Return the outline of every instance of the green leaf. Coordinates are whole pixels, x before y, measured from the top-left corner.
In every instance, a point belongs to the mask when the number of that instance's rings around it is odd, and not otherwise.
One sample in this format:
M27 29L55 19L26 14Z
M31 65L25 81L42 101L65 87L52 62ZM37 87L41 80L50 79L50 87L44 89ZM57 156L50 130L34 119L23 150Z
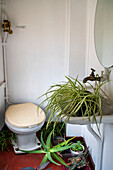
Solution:
M19 150L20 151L27 153L47 153L45 151L41 150L35 150L31 151Z
M69 142L70 141L74 139L75 138L77 137L75 136L71 138L63 142L62 142L52 148L58 148L56 147L67 145Z
M48 160L47 153L46 153L40 165L41 165L47 162Z
M52 156L62 164L66 166L67 167L69 167L60 156L59 157L56 153L52 153Z
M50 161L55 164L59 166L61 166L61 164L59 164L52 159L50 152L47 152L47 156Z
M72 147L72 145L68 146L64 146L60 147L52 147L54 148L50 149L50 152L53 152L51 153L56 152L63 151L68 149Z
M72 87L75 88L75 84L69 77L65 76L68 80Z
M44 142L43 139L42 134L43 136L43 132L41 132L41 140L43 148L47 151L47 147Z
M46 141L47 151L49 151L51 147L51 136L53 132L53 130L49 135Z

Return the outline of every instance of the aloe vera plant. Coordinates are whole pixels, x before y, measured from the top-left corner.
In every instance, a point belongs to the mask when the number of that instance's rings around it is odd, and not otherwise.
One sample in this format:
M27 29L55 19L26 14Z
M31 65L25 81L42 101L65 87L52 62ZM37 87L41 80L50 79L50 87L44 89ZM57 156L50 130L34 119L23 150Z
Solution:
M52 148L51 140L51 136L53 132L53 130L48 136L46 142L46 144L43 140L43 132L41 132L41 140L42 146L40 150L30 151L26 151L20 150L27 153L44 153L45 155L40 165L41 165L47 162L48 160L55 164L60 166L62 164L65 165L67 168L68 166L64 161L57 153L58 152L66 150L72 147L72 144L68 142L70 141L74 138L76 137L74 137L63 142L53 147ZM60 162L61 164L58 163L52 159L54 158Z
M102 99L100 94L100 90L103 84L107 83L106 82L102 83L96 83L96 86L94 87L89 83L92 92L87 91L87 86L83 85L78 79L78 76L76 79L68 77L66 77L68 81L60 84L56 84L50 87L50 88L46 93L41 96L46 96L46 98L39 106L39 107L43 105L43 103L47 102L47 104L45 108L44 109L46 110L46 114L49 115L48 121L47 124L47 128L52 121L56 120L55 125L57 121L62 120L66 115L66 117L65 121L68 122L70 118L70 117L74 117L78 116L87 117L90 123L92 116L97 126L98 132L99 130L99 128L96 117L97 114L100 115L100 121L101 123L102 115Z

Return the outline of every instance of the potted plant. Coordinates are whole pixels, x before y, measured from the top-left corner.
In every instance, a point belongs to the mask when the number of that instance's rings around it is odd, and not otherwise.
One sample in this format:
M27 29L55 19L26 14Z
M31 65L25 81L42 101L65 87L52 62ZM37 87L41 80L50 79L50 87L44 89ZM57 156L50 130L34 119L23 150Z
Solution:
M84 149L85 149L81 142L82 141L76 141L78 142L74 143L73 144L70 150L71 150L71 154L74 155L78 155L82 153L83 153Z
M84 152L83 152L77 156L70 158L68 160L69 164L68 162L69 168L69 170L80 169L85 169L83 170L89 169L88 165L89 167L88 163L89 164L87 160L85 159L87 158L89 154L88 149L85 149ZM68 170L68 168L63 166L63 168L64 170Z
M10 151L8 147L10 146L8 145L12 145L13 146L12 140L16 141L16 137L14 133L9 131L10 130L4 129L0 131L0 150L3 151L6 149L8 151Z
M21 150L20 151L27 153L41 153L45 154L45 155L40 165L40 166L46 163L47 161L48 163L48 160L55 164L59 166L62 164L65 165L67 167L69 167L65 162L58 154L60 152L68 149L72 147L72 143L69 143L71 140L75 138L76 137L73 137L63 142L58 144L58 145L52 147L51 140L51 136L53 132L53 130L48 136L45 144L45 141L44 143L43 136L43 132L41 132L41 143L42 145L40 150L27 151ZM53 158L60 162L61 164L57 163L54 159L53 161Z
M100 117L100 121L101 123L102 115L102 106L101 108L102 102L102 96L100 93L101 86L107 82L102 83L98 82L98 84L96 81L96 86L94 87L89 83L90 88L92 92L89 92L86 85L81 83L78 79L78 76L76 79L68 77L65 78L67 78L67 82L59 83L61 84L56 84L50 87L50 88L46 93L41 96L46 96L46 99L38 106L40 107L43 103L47 102L47 104L45 108L43 109L46 109L46 113L47 115L49 114L48 122L47 123L47 128L51 122L55 120L54 127L56 126L57 121L59 121L63 119L65 116L65 122L68 122L71 116L72 117L76 117L78 116L87 117L90 123L92 117L97 126L98 131L99 131L99 127L97 123L96 115L99 115Z

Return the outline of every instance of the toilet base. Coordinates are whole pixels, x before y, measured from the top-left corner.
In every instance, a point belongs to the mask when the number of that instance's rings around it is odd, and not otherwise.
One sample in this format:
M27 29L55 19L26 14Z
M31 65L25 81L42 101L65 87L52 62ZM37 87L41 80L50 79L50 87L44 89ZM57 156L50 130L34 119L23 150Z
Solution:
M13 140L12 139L13 147L15 154L21 154L26 153L21 151L19 149L18 143ZM41 146L41 144L38 138L36 136L36 140L37 146L34 147L29 150L35 150L40 148Z

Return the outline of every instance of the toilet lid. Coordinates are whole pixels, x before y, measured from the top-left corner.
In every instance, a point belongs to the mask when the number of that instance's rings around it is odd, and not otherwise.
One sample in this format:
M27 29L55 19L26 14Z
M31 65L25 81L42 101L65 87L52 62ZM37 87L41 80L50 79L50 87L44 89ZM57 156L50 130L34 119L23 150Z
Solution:
M23 104L18 104L10 106L8 108L6 111L5 117L7 122L8 121L11 125L18 127L28 127L40 124L45 121L45 114L42 109L37 107L38 106L32 103L25 103ZM38 113L37 110L38 109Z

